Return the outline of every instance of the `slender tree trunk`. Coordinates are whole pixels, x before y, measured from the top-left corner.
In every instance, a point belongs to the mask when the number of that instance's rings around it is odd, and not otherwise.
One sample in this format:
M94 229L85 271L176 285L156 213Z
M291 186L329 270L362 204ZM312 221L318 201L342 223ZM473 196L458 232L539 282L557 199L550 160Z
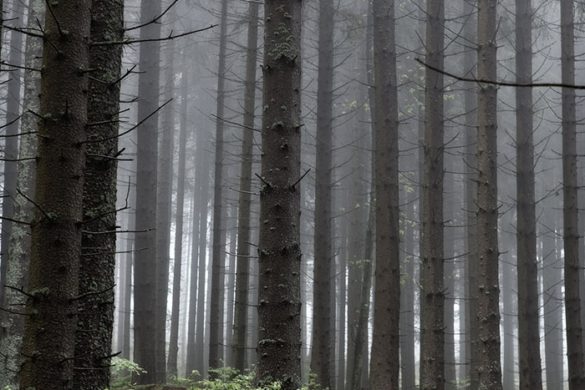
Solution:
M562 123L563 203L563 233L565 260L564 269L565 291L565 309L567 329L567 340L569 368L569 390L575 390L585 388L585 372L582 333L580 298L579 293L580 283L578 214L578 192L577 171L575 90L568 88L562 88ZM571 85L575 83L574 3L565 1L561 3L561 41L562 83Z
M375 146L374 152L376 208L376 247L374 307L374 322L371 359L371 386L375 389L397 390L399 385L399 324L400 290L398 165L398 109L396 72L394 0L373 0L375 108L374 132Z
M34 198L35 186L34 182L36 166L34 160L26 159L37 155L37 146L36 133L38 129L38 119L31 112L40 112L40 72L25 70L24 75L24 83L23 112L20 125L20 131L19 158L23 159L18 162L16 187L23 194L30 199ZM0 387L3 388L8 385L14 385L21 359L20 350L22 341L24 322L24 316L2 313L0 317L1 321L0 338L0 349L3 355L0 367ZM13 224L8 246L6 261L6 279L2 285L18 287L26 289L31 247L30 236L30 226L23 224ZM42 65L42 42L34 37L27 37L25 52L25 66L31 69L39 69ZM14 203L14 219L21 221L32 221L34 214L34 205L22 195L17 194ZM44 0L33 0L29 7L29 16L27 27L34 28L37 19L44 22ZM4 307L12 308L17 307L26 302L26 297L15 290L2 288L6 293Z
M126 247L127 252L124 259L127 268L124 276L127 289L124 298L124 314L123 343L123 347L121 351L121 357L128 359L131 357L131 316L131 307L134 288L133 270L136 248L134 244L134 236L131 232L127 238L128 241ZM135 215L130 215L129 218L130 219L128 229L133 232L134 229Z
M518 319L520 382L520 390L535 390L542 389L542 377L540 355L538 280L536 239L535 191L532 92L532 88L517 88L516 93L516 138L517 160L516 164L517 206L517 253L518 275ZM516 0L516 76L519 83L532 83L532 13L531 0Z
M515 279L516 264L517 260L512 252L508 252L501 267L502 281L502 292L503 302L502 306L503 310L502 327L503 331L502 348L503 354L502 358L503 364L502 381L504 390L513 390L517 387L515 380L518 357L515 347L515 334L517 306L514 298L516 297L515 290L517 283ZM512 216L508 213L502 218L501 229L501 235L502 247L514 249L514 244L510 231L514 222Z
M225 260L225 239L223 200L223 182L224 128L225 88L226 58L228 0L222 0L221 5L220 36L217 93L216 108L215 166L214 183L213 228L213 246L211 264L212 270L211 289L210 337L209 368L217 368L221 366L221 353L223 342L223 324L221 320L223 309L221 282Z
M544 340L545 353L546 381L546 390L564 390L563 350L562 313L562 270L561 257L557 253L555 238L558 230L553 212L553 206L551 201L545 208L544 220L542 225L546 227L542 233L543 283Z
M444 258L443 183L444 167L443 144L444 132L443 75L438 72L427 70L425 77L425 119L424 160L422 234L421 297L421 389L427 390L434 389L441 390L445 388L444 315L445 298L444 287ZM426 11L427 24L426 31L426 62L440 70L444 67L444 0L428 0Z
M27 300L25 331L22 354L26 357L21 369L20 388L73 389L75 335L77 318L79 271L79 261L81 253L82 209L86 135L88 74L78 70L89 69L89 45L91 0L80 0L60 4L52 9L53 18L47 18L44 30L45 42L53 42L44 46L40 115L44 118L51 118L40 122L39 126L35 203L37 207L35 222L32 226L32 244L28 292L34 299Z
M444 227L444 256L445 260L444 271L445 294L444 311L444 322L445 326L444 331L445 335L444 340L444 357L445 387L448 390L457 390L456 373L457 360L456 359L455 336L455 302L457 299L456 288L456 279L457 279L455 262L459 259L458 254L456 230L457 221L458 217L455 211L455 199L453 195L458 193L455 183L455 173L457 169L454 163L453 158L450 154L445 154L445 166L444 191L445 195L444 206L444 220L449 221L449 225ZM452 133L447 133L447 139L452 139L457 136ZM449 114L451 111L448 106L444 111Z
M230 214L229 218L230 222L229 230L229 243L230 241L228 262L226 276L226 284L225 288L226 294L225 304L226 306L225 325L224 329L225 331L224 340L225 338L224 353L226 366L233 367L233 340L233 327L235 300L236 258L236 249L237 219L236 215L238 214L237 208L233 203L230 207Z
M19 129L22 79L22 71L18 68L22 66L23 38L24 34L14 29L11 33L8 63L12 65L7 84L5 138L3 157L4 170L3 175L2 212L0 243L1 254L0 259L0 307L5 307L5 298L7 294L5 286L9 259L8 255L10 238L13 230L14 223L10 220L14 217L15 209L15 200L17 196L18 139L17 134ZM12 19L16 21L18 27L23 27L24 20L25 1L16 1L13 5ZM2 319L4 312L0 317Z
M186 163L187 123L187 105L189 86L188 74L184 70L181 82L181 124L179 136L179 150L177 196L175 231L174 262L173 277L173 291L171 325L169 354L167 371L170 376L177 376L178 344L179 324L179 320L181 297L181 284L182 266L183 236L184 202L185 189ZM185 59L183 66L188 66Z
M300 54L302 1L268 0L265 4L265 12L264 75L262 139L262 162L261 175L263 184L260 200L259 273L259 297L258 304L259 328L257 377L260 385L280 380L283 390L297 390L301 385L301 327L300 274L301 266L300 231L300 154L301 150L300 135L301 122L300 111L301 65Z
M158 42L147 41L140 44L140 58L139 63L140 71L138 91L139 100L138 109L138 121L144 120L148 116L154 114L142 124L137 134L137 187L135 229L136 229L135 247L138 251L134 264L134 360L147 372L136 377L137 382L141 384L155 383L157 371L156 313L157 261L156 219L157 192L158 116L157 111L159 99L159 76L160 46ZM156 39L160 37L161 25L157 23L148 23L161 14L161 1L141 0L141 24L147 24L140 31L140 40Z
M88 157L85 172L85 180L83 190L83 218L86 222L83 227L79 277L79 294L86 296L79 300L79 316L75 344L74 388L79 389L101 389L109 386L110 376L110 361L114 315L114 298L115 276L117 166L116 159L118 147L118 121L120 93L119 79L122 59L122 46L92 46L90 52L90 68L96 69L89 84L88 105L88 120L90 124L99 123L104 124L87 126L87 135L89 142L87 148ZM123 4L116 0L93 0L91 11L91 42L120 41L123 35Z
M497 390L502 388L501 379L499 326L500 320L499 308L498 225L497 170L497 87L484 85L479 91L478 100L478 137L476 145L477 173L477 236L482 238L477 241L478 273L477 285L473 287L477 292L477 316L479 323L479 352L478 368L479 389ZM497 72L496 17L497 0L478 0L478 79L496 80Z
M334 370L331 366L330 362L335 350L334 345L335 335L331 334L330 321L335 312L331 305L330 298L332 288L331 279L331 272L333 260L331 243L332 237L331 209L332 201L332 133L333 73L333 59L334 11L333 0L319 0L319 51L317 103L315 197L314 261L313 294L313 322L311 361L311 371L316 374L316 381L324 388L331 387L330 379Z
M464 92L465 122L465 153L464 157L465 175L465 245L466 255L464 263L465 285L465 343L464 347L465 355L464 378L470 379L470 389L475 389L479 386L477 365L479 350L479 344L477 314L477 295L474 287L477 283L477 250L476 243L477 205L476 201L477 189L477 164L475 154L475 148L477 141L477 86L473 83L467 83ZM477 20L474 16L476 1L463 0L463 15L469 15L464 27L465 41L470 42L469 46L475 45L477 38ZM475 74L474 69L477 63L476 51L470 48L464 49L463 68L466 73Z

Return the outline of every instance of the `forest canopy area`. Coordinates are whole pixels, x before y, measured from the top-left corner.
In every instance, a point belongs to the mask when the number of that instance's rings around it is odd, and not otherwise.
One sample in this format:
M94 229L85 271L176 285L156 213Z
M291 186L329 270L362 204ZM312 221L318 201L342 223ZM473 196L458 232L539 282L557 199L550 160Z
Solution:
M585 390L585 131L585 71L580 64L584 46L585 5L581 1L519 0L0 0L0 389L99 390L109 389L206 390Z

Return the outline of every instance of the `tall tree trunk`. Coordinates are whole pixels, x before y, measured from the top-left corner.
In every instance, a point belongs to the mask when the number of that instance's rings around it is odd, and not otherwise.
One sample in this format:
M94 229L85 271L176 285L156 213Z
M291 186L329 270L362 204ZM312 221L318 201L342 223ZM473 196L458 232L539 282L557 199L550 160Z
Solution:
M464 263L465 282L465 342L464 349L465 353L464 378L469 379L471 390L478 387L477 367L479 348L477 313L477 295L474 287L477 283L477 269L476 224L477 206L476 202L477 188L477 164L475 156L475 146L477 142L477 92L475 83L467 83L464 92L465 124L465 155L464 159L465 173L465 247L466 255ZM463 15L469 15L464 27L465 41L472 43L468 46L476 45L477 37L477 19L472 15L475 11L476 1L463 0ZM473 74L477 63L475 50L465 47L463 65L465 73Z
M52 9L52 17L46 20L44 31L46 45L44 49L40 116L46 119L39 124L35 204L38 205L34 224L31 225L32 243L28 291L32 299L27 300L25 331L22 354L26 357L21 369L20 388L73 389L75 335L78 304L79 262L81 250L83 184L86 152L84 143L86 139L88 74L79 69L89 69L89 45L91 0L80 0L75 2L62 3Z
M546 386L546 390L564 390L563 352L562 311L562 274L561 257L557 252L555 239L558 229L552 202L545 206L544 220L543 224L545 231L541 232L542 242L543 274L543 301L544 323L544 334Z
M121 350L121 357L128 359L130 359L131 355L131 308L133 293L133 284L134 286L133 273L134 263L136 248L134 244L134 234L129 233L127 239L126 252L124 261L126 264L126 271L124 276L125 280L126 290L124 297L124 309L123 316L124 314L123 331L123 347ZM134 229L135 215L133 214L129 216L129 224L128 229L132 232Z
M502 289L501 294L503 298L502 306L503 310L502 327L503 331L502 348L503 353L502 360L503 364L502 381L504 390L512 390L516 388L515 380L516 374L517 356L515 348L516 318L517 309L515 289L517 285L515 278L516 264L517 260L512 252L507 252L501 267L502 283ZM514 248L515 243L513 237L510 233L514 222L513 217L509 212L502 217L500 236L503 248Z
M255 117L256 79L258 40L259 5L255 2L249 2L246 62L246 71L244 103L243 134L240 175L238 217L237 269L236 286L234 330L233 338L234 368L243 371L246 367L245 361L247 342L248 298L250 263L251 253L250 249L251 231L251 196L253 149L253 132Z
M532 92L532 88L517 88L516 93L516 147L517 151L516 162L517 214L517 254L518 276L518 334L520 377L520 390L535 390L542 389L542 378L540 354L539 314L538 291L538 276L536 246L535 190ZM532 13L531 0L516 0L516 72L517 82L530 84L532 80Z
M375 175L376 239L374 309L374 322L371 359L371 387L377 389L397 390L399 385L399 322L400 300L399 220L398 149L398 110L396 70L394 0L373 0L375 109L374 131L375 145L374 156Z
M41 41L35 37L26 37L25 65L29 70L24 71L24 83L23 112L21 120L20 129L19 159L17 167L17 181L16 186L23 195L17 194L14 200L14 219L20 221L29 221L33 219L34 211L34 206L25 196L32 199L35 191L34 184L36 162L30 158L36 156L37 152L36 132L38 131L38 119L33 113L40 112L40 73L30 69L39 69L42 65L42 54L43 46ZM24 317L19 315L11 315L3 312L0 333L0 349L4 355L0 367L0 387L14 385L21 359L20 350L23 335ZM30 236L30 226L23 224L13 224L10 239L8 244L6 262L6 279L2 285L24 288L26 289L31 247ZM27 24L28 28L34 28L37 20L44 21L44 0L33 0L29 7L29 16ZM25 303L27 297L15 290L2 288L6 293L4 307L13 308Z
M23 38L24 34L12 29L10 41L10 50L8 60L11 67L7 84L5 138L3 158L4 164L2 202L2 214L0 241L0 307L5 307L5 298L7 294L5 286L9 259L8 255L10 238L12 233L14 224L11 220L14 216L15 210L15 200L17 196L18 137L21 98L22 74L20 67L22 66ZM25 1L16 1L13 5L12 19L18 22L20 27L24 26ZM0 313L0 320L4 317Z
M167 371L170 376L177 376L177 372L179 324L179 320L181 297L182 254L183 248L183 233L184 207L186 164L187 122L187 105L189 86L189 81L187 72L183 71L181 83L181 121L179 137L179 154L177 183L177 200L175 230L173 285L172 308L168 367ZM183 66L187 66L186 57L185 53L184 56Z
M263 184L260 200L259 273L259 297L258 304L259 328L257 377L260 385L280 380L283 390L297 390L301 385L301 329L300 272L301 261L300 236L300 153L301 149L300 136L301 122L300 109L301 70L300 66L301 18L302 1L268 0L265 4L265 13L264 74L261 175Z
M74 388L80 389L108 388L110 379L110 361L114 315L115 260L116 244L116 196L117 190L118 120L120 93L120 76L122 57L122 48L119 44L112 47L106 46L90 46L90 68L96 69L89 83L88 106L88 120L91 125L87 127L88 153L83 191L83 211L84 227L79 275L79 294L86 297L79 300L79 316L75 344L75 363ZM120 41L123 36L123 4L116 0L93 0L91 11L91 42Z
M562 128L563 200L563 233L565 260L564 269L565 291L565 308L569 371L569 390L575 390L585 388L585 367L583 363L584 354L583 348L580 299L579 292L581 282L580 277L578 215L578 190L577 171L575 91L570 88L562 88ZM574 2L561 2L561 45L562 83L572 85L575 81Z
M169 283L170 249L170 240L173 176L173 155L175 123L174 106L172 102L162 114L161 127L162 138L159 147L158 172L157 176L156 235L157 245L156 258L156 311L155 318L156 336L155 340L156 356L156 379L158 383L166 383L166 341L167 307ZM166 44L166 63L164 87L164 100L169 101L175 97L175 82L174 39ZM169 18L173 20L172 12L173 6Z
M478 264L477 285L472 287L477 290L477 316L479 323L479 358L477 368L480 389L501 389L500 342L499 328L500 318L499 310L498 237L497 166L497 87L482 85L478 97L478 137L476 145L477 173L477 237L482 237L477 242L477 252ZM496 17L497 0L478 0L478 79L496 80L497 72Z
M444 263L443 181L444 169L443 143L444 133L443 74L427 69L425 77L425 118L424 161L422 227L421 301L421 389L427 390L434 389L441 390L445 388L444 323L444 307L445 303L444 282ZM426 29L426 63L441 70L444 64L444 0L428 0L426 11L427 24Z
M155 383L157 371L156 315L157 259L156 220L157 188L158 123L159 81L160 43L146 40L140 44L140 58L139 63L140 71L138 91L139 100L138 107L138 120L141 121L151 115L141 126L137 134L137 157L136 210L135 227L136 231L135 248L139 249L134 264L134 359L147 373L135 377L139 384ZM158 23L148 23L161 14L161 1L141 0L141 24L147 24L140 29L140 40L159 39L162 26Z
M331 216L332 196L331 188L332 184L332 126L333 80L333 65L334 11L333 0L319 0L319 54L317 99L316 148L315 196L314 262L313 295L313 322L311 360L311 371L316 374L316 381L324 388L330 388L333 369L331 365L331 356L335 354L334 342L335 336L331 334L330 321L335 312L330 300L332 287L331 280L331 272L333 260L332 249L332 220Z
M223 323L221 319L223 311L223 292L221 288L225 258L225 240L223 196L223 183L224 127L225 91L226 61L228 0L222 0L221 9L219 55L216 110L215 162L213 210L213 243L211 264L212 270L211 289L210 337L209 368L217 368L221 366L223 338Z

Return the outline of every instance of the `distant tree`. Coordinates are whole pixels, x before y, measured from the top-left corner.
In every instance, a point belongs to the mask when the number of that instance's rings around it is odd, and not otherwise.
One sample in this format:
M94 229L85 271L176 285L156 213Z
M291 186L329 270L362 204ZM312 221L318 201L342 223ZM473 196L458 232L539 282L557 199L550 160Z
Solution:
M157 284L156 237L157 174L158 124L160 43L149 39L158 39L161 35L161 23L152 23L152 20L161 14L161 1L142 0L140 11L140 40L144 40L140 44L138 95L138 121L144 121L137 133L137 164L136 185L135 248L140 248L134 262L134 360L147 372L136 377L137 382L141 384L155 383L157 370L156 363L156 288Z
M44 48L40 115L42 119L39 126L35 200L36 214L32 226L32 243L24 340L22 353L24 357L20 379L20 388L73 389L75 336L79 298L79 264L83 223L82 207L86 141L88 73L79 71L89 69L89 42L91 18L91 0L80 0L75 2L60 3L58 7L51 5L52 17L46 19L44 30Z
M248 302L248 293L250 280L251 244L251 204L252 166L254 154L253 143L254 139L253 134L255 118L256 83L258 43L259 6L257 2L250 2L248 12L248 26L246 56L245 90L244 99L243 136L241 158L240 183L239 190L237 249L237 267L234 330L233 337L234 367L242 372L246 367L245 359L247 344Z
M302 126L300 113L301 71L300 63L301 15L302 1L268 0L265 4L265 32L263 73L264 79L261 174L262 182L260 205L259 268L258 326L259 330L257 353L258 357L257 376L260 385L276 381L281 382L283 390L295 390L301 387L301 325L300 276L301 266L300 231L300 188L302 178L300 171L300 131Z
M399 388L399 321L400 299L399 211L398 157L398 100L397 96L394 0L373 0L373 22L375 103L374 112L374 147L375 217L375 245L376 249L375 262L374 319L370 372L372 388L394 390Z
M222 287L224 274L223 270L225 261L225 212L223 203L224 151L224 128L226 65L227 46L228 0L222 0L221 5L220 29L217 80L215 150L215 162L213 200L213 234L211 267L212 271L211 280L211 298L209 354L209 368L217 368L222 365L223 337L223 291Z
M87 161L84 174L83 195L83 218L86 222L83 227L79 277L79 309L78 327L75 337L75 358L74 389L101 389L109 386L111 349L114 317L115 257L116 247L116 189L117 185L118 125L122 45L93 45L90 50L90 68L95 69L89 82L88 104L87 151ZM91 11L91 42L120 41L123 35L123 4L116 0L93 0Z

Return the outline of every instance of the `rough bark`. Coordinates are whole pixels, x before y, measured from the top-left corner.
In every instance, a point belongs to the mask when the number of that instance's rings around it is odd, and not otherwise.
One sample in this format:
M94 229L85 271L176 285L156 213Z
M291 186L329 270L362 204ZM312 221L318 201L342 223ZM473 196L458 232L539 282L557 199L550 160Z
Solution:
M177 376L177 365L179 345L178 346L179 332L179 320L181 297L182 254L183 246L184 203L185 191L187 127L187 105L189 86L189 82L187 73L183 71L183 77L181 81L181 120L179 136L179 155L177 181L177 189L174 254L173 283L172 307L170 337L170 341L167 372L171 376ZM182 65L187 66L186 60Z
M159 42L141 42L140 47L139 67L141 72L139 77L138 96L138 120L141 121L148 116L154 114L142 124L137 134L137 156L136 209L135 228L137 232L135 240L135 248L139 248L134 264L134 359L147 373L135 377L139 384L155 383L157 371L156 361L156 325L157 249L156 230L157 180L158 116L157 111L159 100L159 76L160 46ZM140 29L140 39L156 39L160 37L161 27L159 23L148 23L161 14L161 1L141 0L141 24L148 24Z
M427 71L425 75L425 118L424 159L422 226L421 305L421 389L445 389L444 318L445 295L444 282L444 251L443 188L444 164L443 147L444 129L443 76L440 72ZM426 11L426 62L440 70L444 67L444 2L440 0L428 0Z
M579 263L578 196L576 134L576 101L575 90L568 88L562 88L562 144L563 186L563 233L565 260L564 265L565 295L565 303L567 351L569 366L569 390L575 390L585 388L585 371L582 332L580 299L579 292L581 280ZM565 1L561 3L561 53L562 83L571 85L575 83L574 3Z
M478 137L476 145L477 173L477 237L482 237L477 242L477 252L478 264L477 285L472 287L476 289L477 297L477 316L479 323L479 351L477 364L479 389L501 390L500 339L499 330L500 316L499 312L498 215L497 180L497 87L482 85L478 95ZM498 1L494 0L478 0L478 79L495 80L497 75L496 10Z
M330 321L335 312L330 300L332 287L331 276L333 259L331 242L332 238L332 220L331 216L332 196L332 126L333 80L333 57L334 11L333 0L319 0L319 38L317 102L316 143L315 198L314 260L313 291L313 322L311 360L311 370L316 376L316 381L324 388L329 388L333 370L331 366L330 357L334 352L334 336L331 332Z
M18 156L23 160L18 162L16 187L23 194L32 199L35 191L34 184L36 165L35 161L27 159L36 156L37 150L36 133L38 129L38 120L31 112L40 112L40 72L26 70L24 76L23 115L20 122L20 140ZM0 388L14 384L20 363L21 357L19 353L23 335L24 317L3 312L0 333L0 349L3 354L0 366ZM7 251L6 264L6 279L2 285L26 288L30 256L30 226L23 224L14 224L11 229L11 233ZM25 66L29 68L40 68L42 64L42 43L39 39L32 37L27 37L25 46ZM16 194L14 201L14 210L13 219L21 221L32 221L34 212L34 205L22 195ZM29 7L28 27L35 27L37 19L44 22L44 0L33 0ZM3 289L6 293L4 307L16 307L26 302L26 296L17 291L8 288Z
M213 234L211 268L212 268L211 289L210 337L209 368L217 368L221 366L223 338L223 323L221 319L223 311L223 296L221 287L223 276L223 269L225 261L225 241L223 193L223 176L224 166L223 162L224 148L224 123L225 97L226 59L227 35L227 22L228 0L221 0L221 11L219 45L219 59L217 75L216 120L214 189L213 204Z
M246 366L245 361L247 341L248 305L248 291L250 280L249 275L250 271L251 209L251 194L253 151L253 133L255 114L256 80L258 41L259 5L254 2L250 2L248 13L248 27L246 61L245 92L244 99L243 136L241 156L238 215L237 272L236 283L235 312L233 343L234 368L243 372Z
M372 388L379 389L397 390L399 385L399 329L400 293L399 224L398 145L398 111L396 70L394 0L373 0L374 56L375 106L374 134L375 146L374 154L376 211L375 264L374 321L370 370Z
M91 125L87 127L88 146L83 193L83 218L85 222L82 237L82 249L79 274L79 294L86 297L79 300L79 313L75 343L75 365L74 388L81 389L107 388L110 378L110 361L114 315L115 258L116 246L116 201L117 163L115 158L118 148L118 118L120 94L120 78L122 48L118 45L113 47L101 46L92 46L90 50L90 68L96 69L89 83L88 102L88 121ZM93 0L91 11L91 42L123 39L123 3L118 0Z
M10 70L7 85L5 129L5 134L3 154L3 165L2 218L1 224L0 245L1 250L0 257L0 307L5 307L6 287L7 268L9 260L8 256L9 244L14 224L10 219L14 218L15 208L15 200L17 196L18 137L17 136L20 120L20 115L22 72L19 68L22 64L23 33L12 30L10 37L8 63L13 66ZM15 22L17 27L24 27L25 1L18 1L13 4L14 8L11 17Z
M88 74L79 70L89 68L89 45L91 0L80 0L75 2L52 3L53 17L47 18L44 30L46 44L44 48L40 114L43 119L39 124L35 203L37 207L35 221L31 226L32 242L27 305L23 351L24 360L20 380L20 388L73 389L75 335L78 312L78 297L79 261L81 253L83 181L86 155L84 142L86 138Z
M520 390L533 390L542 389L542 378L540 352L538 285L536 242L535 190L532 92L532 88L517 88L516 93L516 147L517 229L518 300L518 335L520 375ZM516 72L517 82L530 84L532 80L532 13L531 0L516 0Z
M301 30L301 1L269 0L265 2L265 34L263 75L264 73L261 175L263 183L260 202L259 267L259 291L258 310L259 322L257 379L261 385L275 381L281 382L283 390L297 390L301 385L301 329L300 272L301 260L300 237L300 155L301 149L300 136L301 122L300 111L301 65L300 54Z

